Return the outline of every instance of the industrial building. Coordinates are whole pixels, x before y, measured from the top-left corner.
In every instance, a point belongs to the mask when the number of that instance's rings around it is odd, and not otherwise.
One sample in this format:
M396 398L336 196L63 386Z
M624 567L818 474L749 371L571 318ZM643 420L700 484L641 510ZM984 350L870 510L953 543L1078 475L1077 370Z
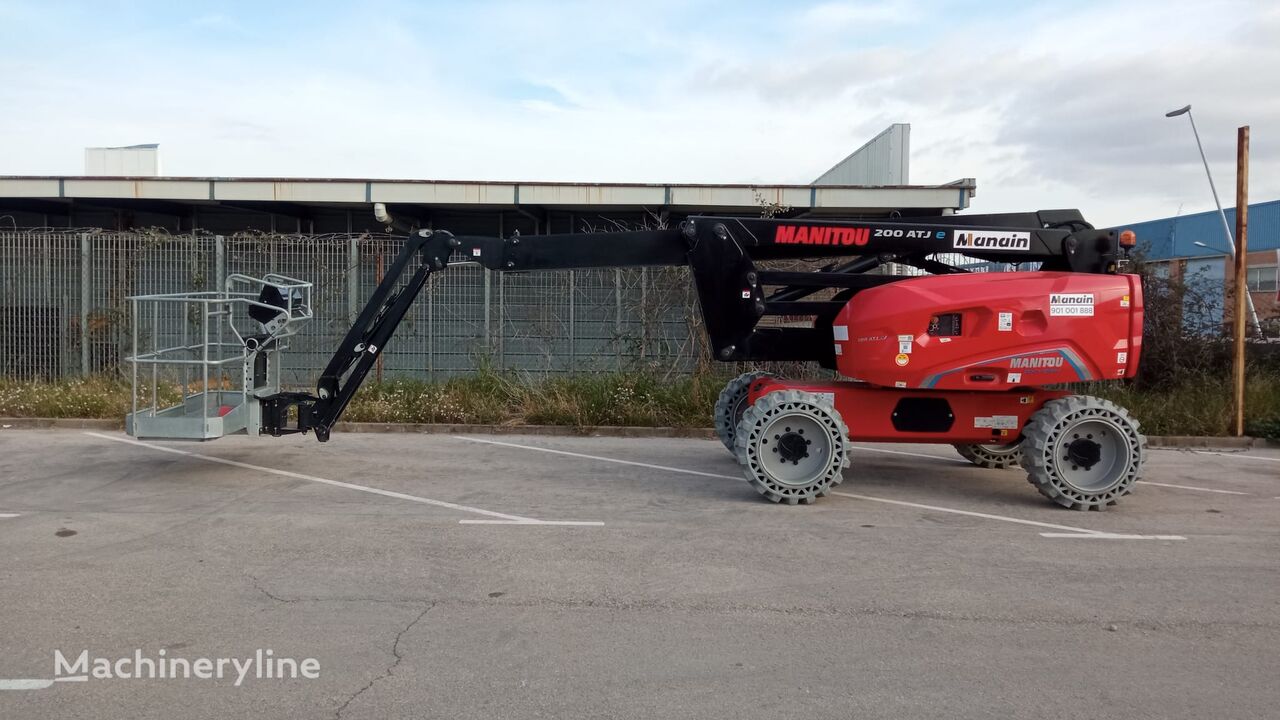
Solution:
M930 216L967 209L977 186L969 177L937 185L909 185L909 125L891 126L809 184L658 184L296 178L163 177L158 145L86 149L84 175L0 178L0 374L21 377L61 377L121 371L133 344L128 332L129 296L221 287L228 274L279 272L316 283L316 320L295 343L288 359L297 378L312 377L396 254L396 241L373 219L372 203L385 202L394 216L461 234L502 235L651 227L696 214L841 218L882 216L892 212ZM383 358L379 372L442 378L487 366L513 371L558 372L646 367L687 368L704 356L684 269L590 270L507 275L461 266L433 280Z
M1155 265L1157 273L1224 290L1210 294L1218 299L1218 307L1204 311L1221 318L1228 310L1225 306L1225 289L1231 287L1234 281L1229 249L1232 241L1224 228L1221 216L1216 210L1115 226L1134 230L1138 239L1138 246L1145 260ZM1259 317L1263 321L1280 316L1278 269L1280 265L1280 199L1250 205L1248 215L1248 263L1247 284ZM1235 231L1235 208L1225 209L1227 224Z
M84 227L118 230L158 227L175 234L203 231L225 235L245 231L308 234L356 233L380 230L369 211L372 202L386 203L395 215L459 233L572 232L602 224L639 225L704 213L757 215L766 207L780 215L843 217L884 215L892 210L931 216L967 209L977 186L971 177L937 185L909 185L909 125L895 123L808 185L574 183L355 179L164 177L157 174L161 166L157 144L86 149L84 176L29 177L0 176L0 227Z

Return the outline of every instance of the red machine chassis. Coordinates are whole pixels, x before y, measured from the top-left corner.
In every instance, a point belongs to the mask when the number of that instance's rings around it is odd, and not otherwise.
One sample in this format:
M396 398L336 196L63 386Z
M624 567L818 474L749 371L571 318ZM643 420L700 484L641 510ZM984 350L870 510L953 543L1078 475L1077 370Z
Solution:
M1006 444L1016 441L1028 419L1048 401L1069 396L1071 392L1028 388L1002 392L953 390L929 391L887 388L852 381L805 381L764 377L752 383L748 392L748 403L752 404L768 393L785 390L798 390L828 397L845 422L850 440L912 443L963 443Z

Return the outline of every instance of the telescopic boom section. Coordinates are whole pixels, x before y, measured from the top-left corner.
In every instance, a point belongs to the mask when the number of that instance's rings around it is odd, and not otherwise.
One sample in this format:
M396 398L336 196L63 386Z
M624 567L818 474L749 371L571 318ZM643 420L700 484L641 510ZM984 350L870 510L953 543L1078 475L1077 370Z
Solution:
M455 236L446 231L414 230L381 212L379 219L408 236L403 247L320 376L315 395L283 393L263 400L264 427L274 435L312 430L324 441L432 273L456 264L478 264L496 272L651 266L690 266L715 358L722 361L812 361L834 368L831 321L848 300L861 290L906 279L902 276L874 273L886 263L904 264L935 274L967 272L935 259L937 254L958 253L980 260L1015 264L1039 263L1041 270L1092 273L1116 273L1124 260L1114 231L1094 230L1075 209L1013 214L830 221L692 216L673 229L500 237ZM847 258L810 272L780 271L756 268L759 260ZM757 327L766 315L810 316L814 322L806 327ZM805 299L827 289L826 300ZM291 408L296 408L296 422L290 427Z

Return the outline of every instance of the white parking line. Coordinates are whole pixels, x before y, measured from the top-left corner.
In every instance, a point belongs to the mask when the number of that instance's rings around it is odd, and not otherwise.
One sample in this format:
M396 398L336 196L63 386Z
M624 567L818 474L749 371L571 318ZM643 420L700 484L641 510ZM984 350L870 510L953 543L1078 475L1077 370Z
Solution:
M32 678L30 679L0 679L0 690L26 690L43 689L53 686L54 679L44 679Z
M50 688L56 682L86 682L89 676L81 675L79 676L66 676L49 679L44 678L8 679L0 679L0 690L33 690Z
M18 513L0 513L0 519L7 518L19 517L21 515Z
M942 460L947 461L953 461L959 464L970 465L968 461L943 456L929 453L917 453L854 445L854 449L875 452L903 455ZM1149 481L1136 481L1140 484L1162 487L1230 495L1251 495L1251 493L1200 487L1162 483Z
M1161 487L1196 491L1232 495L1250 495L1251 493L1218 489L1162 483L1149 481L1143 481L1139 480L1137 484L1149 485Z
M1209 451L1193 450L1191 452L1198 454L1213 455L1230 458L1268 462L1275 462L1280 463L1280 458L1263 457L1247 455L1240 453L1229 453Z
M828 494L850 498L940 512L970 516L999 521L1066 531L1073 534L1105 536L1109 539L1146 539L1146 536L1130 536L1057 524L1034 521L997 515L850 493L830 490ZM455 439L580 458L655 469L671 472L742 481L742 477L686 469L541 447L484 439L453 435ZM1186 539L1179 536L1159 536L1168 539Z
M1040 533L1041 537L1052 538L1077 538L1123 540L1186 540L1185 536L1173 535L1146 535L1111 533L1084 534L1076 533Z
M452 436L456 439L487 444L542 452L627 465L700 476L737 480L743 480L742 476L733 476L672 467L647 463L585 454L548 448L484 439L459 436Z
M465 519L459 521L459 524L467 524L508 525L541 525L564 526L601 526L605 524L600 521L542 521L538 520L528 521L494 520L481 520Z
M506 524L560 524L560 521L544 521L533 518L497 512L474 507L351 483L241 462L157 445L150 443L91 432L84 432L88 436L144 447L151 449L195 458L216 463L349 489L392 498L477 514L500 519Z
M1111 534L1104 532L1070 526L1028 520L1004 516L917 503L875 497L838 491L831 491L827 494L850 498L879 502L934 511L975 517L1006 522L1068 531L1075 534L1102 535Z

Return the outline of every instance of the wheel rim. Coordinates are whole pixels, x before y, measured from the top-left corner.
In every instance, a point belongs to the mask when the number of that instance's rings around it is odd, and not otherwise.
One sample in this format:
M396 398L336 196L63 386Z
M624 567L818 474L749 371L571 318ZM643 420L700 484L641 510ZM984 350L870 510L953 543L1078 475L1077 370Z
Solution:
M1015 442L1001 445L987 444L978 444L976 447L988 453L995 455L1005 455L1018 453L1019 447L1019 443Z
M1062 431L1053 459L1057 475L1068 485L1079 492L1092 493L1103 492L1121 483L1127 475L1132 461L1132 448L1124 431L1117 424L1097 417L1078 421Z
M730 427L736 428L743 416L748 405L747 401L749 396L749 386L744 386L731 405L730 414Z
M809 416L796 413L787 413L774 419L766 425L761 434L759 462L774 480L788 486L806 486L826 473L832 451L832 440L823 425Z

